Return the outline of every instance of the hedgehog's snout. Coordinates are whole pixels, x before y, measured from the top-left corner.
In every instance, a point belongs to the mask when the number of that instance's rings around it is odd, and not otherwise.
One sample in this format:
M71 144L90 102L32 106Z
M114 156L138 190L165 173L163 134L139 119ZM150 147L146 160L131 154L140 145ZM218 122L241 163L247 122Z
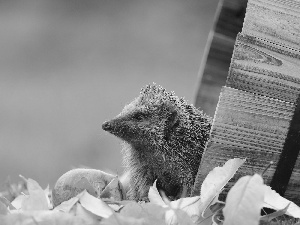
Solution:
M109 121L107 121L102 124L102 129L106 131L111 131L113 128L112 123Z

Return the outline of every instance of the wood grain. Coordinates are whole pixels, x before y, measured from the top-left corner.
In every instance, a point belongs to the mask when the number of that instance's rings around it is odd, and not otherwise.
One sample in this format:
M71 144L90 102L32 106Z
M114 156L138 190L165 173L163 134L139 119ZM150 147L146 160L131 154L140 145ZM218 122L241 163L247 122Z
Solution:
M277 42L289 47L299 49L300 39L300 1L294 0L255 0L249 1L247 8L247 12L244 23L242 32L249 35L266 39L270 41Z
M300 75L299 71L300 55L300 51L296 49L291 49L283 45L280 45L248 35L239 34L237 38L228 77L227 79L226 86L232 87L238 89L279 99L285 101L295 102L297 99L300 92Z
M202 164L201 173L205 179L206 174L216 166L221 164L231 158L239 157L240 158L247 158L242 174L251 174L254 172L261 172L266 165L271 161L277 162L288 131L289 123L295 107L294 104L271 98L242 91L224 86L221 93L219 103L216 112L211 133L211 137L201 163ZM274 172L275 166L265 174L270 178ZM240 173L236 179L241 176Z
M222 165L230 158L247 158L246 162L229 183L228 188L241 176L262 172L272 160L275 164L267 171L264 177L266 184L276 183L276 179L282 179L283 174L277 178L276 174L280 174L279 168L284 169L291 168L291 177L286 179L287 188L282 193L287 198L300 205L300 158L298 154L300 147L300 25L300 0L249 0L244 25L241 33L237 36L226 83L221 92L215 114L211 132L211 136L202 158L195 184L193 195L199 194L202 182L210 170L217 166ZM291 154L296 161L294 166L288 164L294 160L286 160Z

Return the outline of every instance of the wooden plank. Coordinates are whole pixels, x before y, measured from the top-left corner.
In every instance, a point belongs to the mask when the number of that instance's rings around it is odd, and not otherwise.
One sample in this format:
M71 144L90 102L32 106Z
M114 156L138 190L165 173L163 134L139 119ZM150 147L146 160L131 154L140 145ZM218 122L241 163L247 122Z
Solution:
M229 188L239 177L256 172L261 172L272 159L275 163L265 174L265 181L287 198L300 205L300 158L299 154L300 146L300 19L300 0L249 0L242 33L237 36L226 85L220 94L211 132L211 138L207 145L203 155L196 180L193 194L199 194L202 181L210 170L217 166L224 164L228 159L236 157L241 158L247 158L246 162L229 184Z
M247 9L247 14L245 18L245 24L244 22L242 33L261 38L292 48L299 49L300 39L300 0L256 0L248 3Z
M220 165L229 159L237 157L242 158L247 158L244 168L240 174L234 179L238 179L242 175L262 171L264 167L268 164L270 160L278 161L288 130L290 121L295 108L294 104L259 95L254 94L227 87L223 87L216 112L211 133L211 137L203 157L201 171L202 181L209 171L213 169L216 165ZM274 172L274 167L266 173L266 176L271 178Z
M297 99L300 92L300 80L299 69L300 51L297 49L292 49L283 45L279 45L259 38L239 33L235 46L233 57L226 84L227 86L242 90L275 98L286 101L295 102Z
M209 115L214 115L218 100L219 95L222 87L225 84L229 66L234 46L236 35L241 31L246 9L247 0L220 0L220 4L219 4L215 19L215 24L209 36L207 43L206 52L203 58L199 71L199 82L196 94L195 106L200 108Z

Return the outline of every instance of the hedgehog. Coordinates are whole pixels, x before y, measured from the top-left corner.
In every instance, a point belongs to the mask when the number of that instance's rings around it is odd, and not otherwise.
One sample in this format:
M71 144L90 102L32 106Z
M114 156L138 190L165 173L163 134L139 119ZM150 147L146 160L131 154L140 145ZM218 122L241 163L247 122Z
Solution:
M206 143L209 138L212 119L201 111L192 105L187 103L184 98L177 97L174 92L168 92L162 87L154 83L142 89L138 97L124 107L120 114L113 119L103 123L102 128L112 134L124 141L122 151L125 170L129 175L128 199L140 201L146 198L150 187L157 180L156 184L158 189L163 192L172 199L178 199L185 192L189 195L193 186L200 162Z

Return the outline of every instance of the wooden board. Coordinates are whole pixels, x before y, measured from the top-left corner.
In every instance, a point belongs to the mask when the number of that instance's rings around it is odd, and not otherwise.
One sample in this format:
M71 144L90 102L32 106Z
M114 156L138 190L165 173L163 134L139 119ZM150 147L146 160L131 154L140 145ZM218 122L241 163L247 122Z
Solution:
M195 106L201 108L206 113L211 116L213 116L218 102L218 99L221 89L225 84L227 76L235 41L237 35L242 29L243 22L245 15L247 0L220 0L217 12L215 18L215 24L208 38L206 49L199 71L199 83L196 94Z
M217 166L222 165L230 158L247 158L246 162L231 181L228 188L241 176L262 172L266 166L272 159L275 163L266 173L264 177L265 182L271 186L282 195L300 205L300 159L299 155L300 145L300 0L249 0L245 19L242 31L237 37L225 87L222 88L214 118L210 139L203 155L196 180L193 194L199 194L202 181L210 170Z
M242 90L275 98L281 100L295 103L300 93L299 65L300 55L299 50L295 49L256 37L243 34L239 34L236 41L235 48L226 84L226 86Z

